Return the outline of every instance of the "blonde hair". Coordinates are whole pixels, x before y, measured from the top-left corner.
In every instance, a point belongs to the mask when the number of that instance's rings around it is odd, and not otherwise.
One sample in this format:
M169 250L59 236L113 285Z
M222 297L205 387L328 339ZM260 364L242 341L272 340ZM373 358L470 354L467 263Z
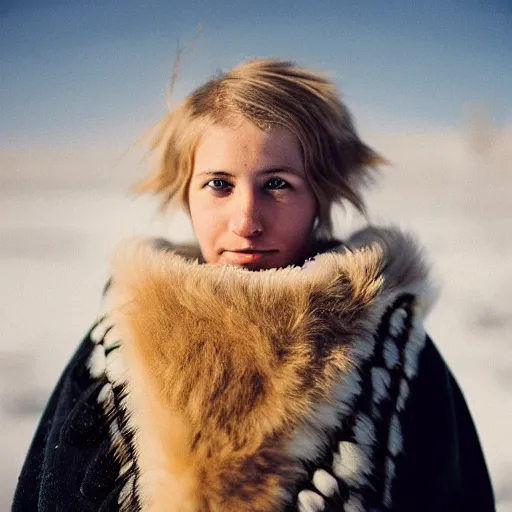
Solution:
M361 193L362 186L367 182L371 169L386 161L362 142L356 132L350 113L341 100L334 84L321 74L298 67L292 62L266 59L245 62L209 80L186 98L156 125L151 147L157 158L157 163L151 174L136 186L136 191L161 195L163 208L168 205L188 207L188 188L194 164L194 155L202 133L211 125L233 125L240 116L251 121L264 131L276 125L290 130L299 140L307 179L318 202L318 217L317 232L327 235L332 235L331 207L346 199L364 214L365 206Z

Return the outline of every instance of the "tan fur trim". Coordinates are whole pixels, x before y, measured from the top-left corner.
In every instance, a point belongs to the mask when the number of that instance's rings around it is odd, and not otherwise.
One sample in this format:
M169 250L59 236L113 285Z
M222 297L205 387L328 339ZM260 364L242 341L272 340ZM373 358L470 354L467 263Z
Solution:
M381 272L385 279L385 291L392 295L399 293L412 293L416 298L416 312L419 319L424 319L430 310L438 295L438 286L431 279L431 272L423 254L423 249L412 234L403 232L395 227L381 228L370 226L352 235L348 242L349 247L353 250L370 246L378 246L383 252Z
M409 240L395 231L358 250L319 255L311 269L294 268L251 273L240 268L194 264L171 252L158 251L150 241L134 240L119 247L114 260L111 295L114 319L121 335L137 438L143 511L278 511L288 498L286 494L303 471L299 458L305 455L300 437L307 433L311 442L320 448L321 431L335 421L344 379L371 343L376 321L397 294L426 290L426 270ZM353 245L364 245L354 238Z

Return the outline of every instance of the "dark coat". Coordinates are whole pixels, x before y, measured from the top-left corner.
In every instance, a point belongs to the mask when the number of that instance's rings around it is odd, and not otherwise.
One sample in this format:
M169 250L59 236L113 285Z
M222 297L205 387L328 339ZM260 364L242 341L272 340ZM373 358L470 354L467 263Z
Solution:
M119 510L119 496L126 481L118 478L120 467L110 449L109 422L99 396L108 379L105 375L93 377L89 369L88 362L97 343L91 339L91 330L85 338L65 370L47 406L33 440L20 476L13 503L13 512L46 511L74 511L78 512ZM489 512L495 510L493 494L487 469L475 428L460 388L431 340L427 337L419 360L417 376L413 382L406 414L403 418L403 456L397 458L392 511L412 511ZM342 505L331 505L327 510L343 510Z

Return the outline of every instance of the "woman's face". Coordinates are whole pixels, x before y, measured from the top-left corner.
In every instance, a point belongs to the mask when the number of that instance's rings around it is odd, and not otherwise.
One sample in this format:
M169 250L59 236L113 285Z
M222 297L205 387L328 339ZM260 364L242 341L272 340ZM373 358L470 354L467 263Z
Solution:
M239 265L254 270L282 267L300 261L307 256L317 209L316 200L305 175L299 143L295 135L286 129L276 127L265 133L249 121L242 119L236 128L217 126L210 127L202 137L195 153L194 166L189 188L189 206L192 223L204 258L207 263Z

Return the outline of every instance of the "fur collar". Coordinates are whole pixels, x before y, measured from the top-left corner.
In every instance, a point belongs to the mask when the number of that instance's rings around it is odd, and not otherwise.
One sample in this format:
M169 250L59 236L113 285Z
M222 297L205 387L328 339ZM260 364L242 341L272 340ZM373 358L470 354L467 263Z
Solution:
M125 443L113 442L120 461L137 465L135 494L143 511L279 511L295 499L299 484L307 475L307 467L319 460L340 423L354 415L354 407L361 390L359 371L375 351L377 329L386 311L401 297L412 297L410 315L419 331L409 339L410 355L404 352L406 370L414 377L423 337L421 323L433 300L433 289L420 251L412 239L397 230L368 228L352 236L346 244L314 258L301 267L255 272L228 266L202 265L183 256L198 256L158 240L135 239L124 243L117 249L112 266L112 281L107 304L111 340L123 341L106 370L113 385L123 385L122 404L131 436L132 454L128 457ZM338 473L361 484L367 476L368 469L360 466L343 470L338 463ZM373 427L355 424L354 437L368 437ZM101 373L92 361L91 373ZM102 340L104 348L111 342ZM121 496L121 504L129 500Z

